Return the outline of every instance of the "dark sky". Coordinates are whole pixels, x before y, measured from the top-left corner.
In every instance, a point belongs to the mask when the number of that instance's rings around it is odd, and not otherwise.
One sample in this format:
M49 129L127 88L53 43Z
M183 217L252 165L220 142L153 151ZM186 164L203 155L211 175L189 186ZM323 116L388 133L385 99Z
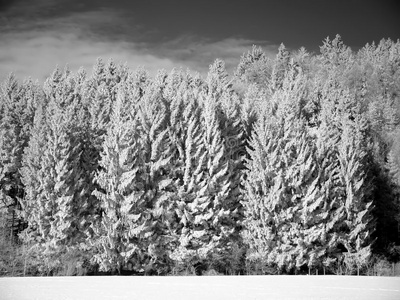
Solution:
M253 43L262 46L268 55L274 55L279 44L283 42L289 49L297 49L302 46L312 52L318 52L323 39L340 34L346 44L356 50L368 43L386 38L397 40L400 36L400 1L394 0L238 0L205 0L199 1L179 0L0 0L0 79L12 70L21 78L29 76L43 80L57 64L63 67L67 62L72 70L82 66L90 70L96 58L100 56L107 60L110 56L117 61L126 62L133 68L144 65L152 74L159 68L185 67L205 73L209 65L217 57L225 60L228 70L232 71L242 53L250 49Z

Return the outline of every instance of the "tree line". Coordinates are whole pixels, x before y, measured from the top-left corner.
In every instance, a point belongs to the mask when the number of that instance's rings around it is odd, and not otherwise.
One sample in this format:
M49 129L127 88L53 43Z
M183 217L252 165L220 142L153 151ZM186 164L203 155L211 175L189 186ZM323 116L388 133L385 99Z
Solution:
M357 52L351 50L338 35L333 39L325 39L319 53L309 53L303 48L290 52L282 43L275 58L270 58L257 45L242 56L234 74L228 74L223 61L218 59L212 64L206 77L179 69L168 72L160 70L153 78L142 68L132 71L125 65L98 59L91 74L82 69L75 73L56 68L42 86L30 79L20 82L12 74L3 82L0 95L0 270L5 274L10 268L10 254L14 253L13 268L22 269L24 274L58 274L66 268L91 272L174 274L191 269L215 270L223 274L274 273L299 273L314 270L354 273L365 270L374 257L381 256L393 262L400 259L399 211L400 159L400 43L384 39L378 44L368 44Z

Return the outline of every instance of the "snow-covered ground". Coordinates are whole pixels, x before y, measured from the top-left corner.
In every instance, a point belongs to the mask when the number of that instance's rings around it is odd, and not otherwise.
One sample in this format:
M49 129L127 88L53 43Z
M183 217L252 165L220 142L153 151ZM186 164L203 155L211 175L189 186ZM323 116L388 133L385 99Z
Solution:
M337 276L220 276L198 277L194 276L184 277L110 277L52 277L0 278L0 300L63 300L88 299L102 300L169 299L179 300L210 299L305 299L309 300L318 299L361 299L382 300L387 299L400 300L400 278L386 277L359 277Z

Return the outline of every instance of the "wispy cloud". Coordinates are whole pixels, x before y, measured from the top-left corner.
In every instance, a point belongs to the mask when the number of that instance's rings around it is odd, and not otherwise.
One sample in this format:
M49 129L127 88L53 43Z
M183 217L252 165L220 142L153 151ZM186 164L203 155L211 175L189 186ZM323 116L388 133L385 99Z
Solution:
M272 57L276 55L278 47L278 45L271 44L265 41L257 41L240 38L228 38L221 40L212 40L191 36L183 36L161 44L159 48L154 48L153 52L160 56L169 57L178 64L185 65L202 73L207 72L209 66L216 58L223 59L225 62L226 67L229 72L233 72L239 62L241 55L251 49L252 45L256 44L263 47L263 49L268 56Z
M99 10L95 11L74 12L67 15L50 18L31 20L14 24L11 29L0 32L0 80L4 79L8 73L13 72L21 79L28 77L42 81L52 72L57 65L61 67L67 64L73 71L83 67L90 71L97 57L101 57L106 60L112 57L116 62L127 63L133 70L142 65L153 75L160 68L169 70L175 67L187 68L205 74L210 64L217 58L225 60L228 71L233 71L239 61L241 55L250 49L253 43L263 46L267 54L273 56L276 52L277 46L264 41L255 41L238 38L229 38L221 40L213 40L189 35L161 41L149 38L152 34L136 24L122 12Z
M135 68L139 66L143 66L151 72L155 72L159 68L171 69L174 65L173 61L148 54L136 49L134 43L126 42L97 41L88 38L84 38L73 32L64 32L47 30L45 31L35 31L7 36L1 38L4 43L0 48L0 77L5 77L8 73L13 72L20 78L32 77L41 81L47 77L57 65L61 67L68 64L71 70L76 70L82 67L90 71L98 56L106 60L109 58L113 58L115 62L127 63L130 67Z

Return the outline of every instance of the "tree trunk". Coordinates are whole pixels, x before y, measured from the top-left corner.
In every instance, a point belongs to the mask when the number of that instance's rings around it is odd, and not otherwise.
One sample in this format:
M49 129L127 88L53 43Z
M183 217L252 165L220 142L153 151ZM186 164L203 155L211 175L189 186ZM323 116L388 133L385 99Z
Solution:
M14 240L14 227L15 211L15 206L12 211L12 219L11 223L10 238L10 244L12 247Z
M25 243L23 246L24 260L24 266L23 275L25 278L26 274L27 258L26 247Z

